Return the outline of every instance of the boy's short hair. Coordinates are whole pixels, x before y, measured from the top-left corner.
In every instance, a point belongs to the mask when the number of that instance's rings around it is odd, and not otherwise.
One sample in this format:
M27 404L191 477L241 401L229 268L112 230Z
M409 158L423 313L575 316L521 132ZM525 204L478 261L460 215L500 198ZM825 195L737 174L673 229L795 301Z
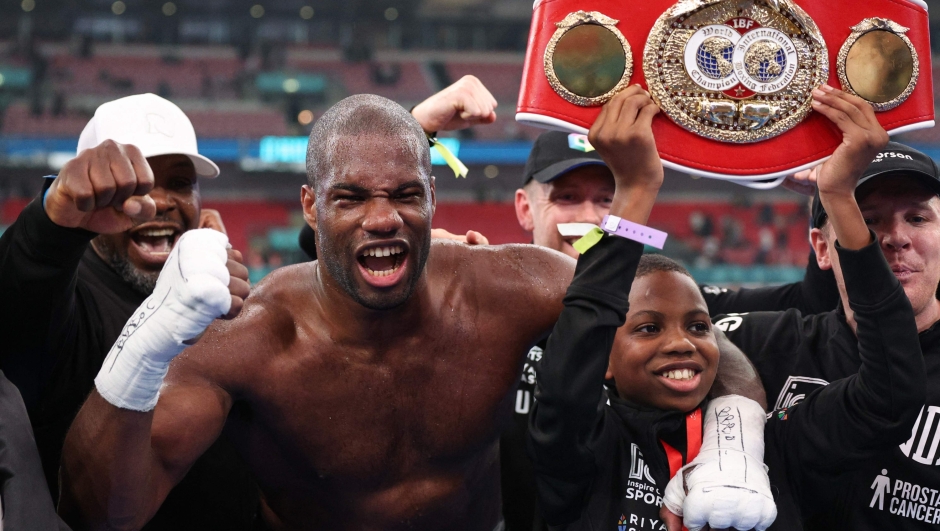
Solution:
M647 275L658 272L674 272L693 278L687 269L674 260L660 254L643 254L639 262L635 278L640 278Z

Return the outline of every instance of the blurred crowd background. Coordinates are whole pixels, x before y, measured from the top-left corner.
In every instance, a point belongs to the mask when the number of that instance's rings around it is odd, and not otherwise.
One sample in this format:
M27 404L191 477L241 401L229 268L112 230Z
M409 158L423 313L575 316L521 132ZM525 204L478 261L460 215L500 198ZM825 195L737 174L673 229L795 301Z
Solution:
M317 117L337 100L354 93L373 93L388 97L409 108L468 73L479 77L499 101L497 123L461 131L446 142L471 169L467 179L455 179L447 166L435 166L439 203L434 225L454 232L481 231L494 243L528 242L528 235L519 228L512 205L513 191L520 186L524 161L539 130L517 124L514 118L533 0L0 0L0 232L39 191L42 175L54 174L74 154L79 134L99 104L126 95L151 91L175 102L188 114L197 132L201 152L220 164L222 178L201 183L205 206L219 210L235 247L243 250L254 282L272 269L302 259L296 240L302 222L299 200L306 136ZM733 184L669 172L650 224L671 234L665 253L686 263L700 282L740 286L794 281L802 277L808 252L807 198L783 189L756 191ZM940 158L940 132L934 129L905 134L898 139ZM940 19L940 0L928 0L934 19ZM933 36L934 49L940 50L940 38Z

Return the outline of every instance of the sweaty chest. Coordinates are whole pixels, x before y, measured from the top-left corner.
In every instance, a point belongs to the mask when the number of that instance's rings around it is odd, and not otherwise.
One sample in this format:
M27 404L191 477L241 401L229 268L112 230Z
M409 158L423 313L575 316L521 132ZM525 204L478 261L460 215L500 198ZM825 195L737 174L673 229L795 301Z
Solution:
M523 348L477 339L473 341L414 340L371 350L320 344L321 353L297 350L272 362L271 370L259 377L251 404L251 436L267 447L272 461L289 465L293 476L305 483L312 478L345 482L378 484L395 482L412 475L424 475L461 467L493 444L503 424L511 417L511 395L518 380Z

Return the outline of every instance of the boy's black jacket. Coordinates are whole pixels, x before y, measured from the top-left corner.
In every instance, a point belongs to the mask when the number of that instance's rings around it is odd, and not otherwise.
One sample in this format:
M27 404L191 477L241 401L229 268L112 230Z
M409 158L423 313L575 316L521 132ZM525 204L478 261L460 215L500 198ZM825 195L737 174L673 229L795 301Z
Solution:
M659 498L669 476L660 438L674 445L684 431L684 413L656 411L612 398L609 405L601 401L601 388L615 331L624 321L630 288L642 250L638 244L617 237L606 237L580 259L561 314L540 363L536 398L529 433L529 448L534 460L540 506L548 524L573 529L664 529L659 519ZM766 456L779 513L774 529L799 529L799 505L803 500L817 498L816 492L829 487L820 481L826 474L850 471L909 436L916 411L914 405L923 402L925 381L911 306L875 244L855 252L839 249L847 283L866 285L865 293L853 306L859 319L862 371L811 395L800 406L773 416L765 428Z
M507 531L543 531L546 526L535 503L536 491L533 468L526 449L529 415L533 402L538 363L547 344L544 339L529 350L515 398L513 421L500 437L500 447L503 505L503 512ZM774 311L796 308L806 315L825 312L837 307L839 300L838 288L832 271L819 269L815 254L810 251L803 281L785 285L734 290L706 285L698 285L711 315L739 312Z

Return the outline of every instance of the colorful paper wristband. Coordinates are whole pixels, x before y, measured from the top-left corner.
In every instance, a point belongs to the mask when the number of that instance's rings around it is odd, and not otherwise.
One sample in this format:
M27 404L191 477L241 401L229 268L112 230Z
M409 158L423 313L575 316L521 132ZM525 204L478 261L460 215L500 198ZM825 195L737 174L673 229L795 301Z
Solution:
M662 249L665 243L667 237L667 233L635 223L625 220L617 216L607 215L603 219L601 227L605 232L635 241L645 244L658 249Z
M667 237L667 233L628 221L616 216L606 215L602 222L602 228L594 227L581 238L572 244L579 253L583 254L601 240L605 232L645 244L662 250Z

